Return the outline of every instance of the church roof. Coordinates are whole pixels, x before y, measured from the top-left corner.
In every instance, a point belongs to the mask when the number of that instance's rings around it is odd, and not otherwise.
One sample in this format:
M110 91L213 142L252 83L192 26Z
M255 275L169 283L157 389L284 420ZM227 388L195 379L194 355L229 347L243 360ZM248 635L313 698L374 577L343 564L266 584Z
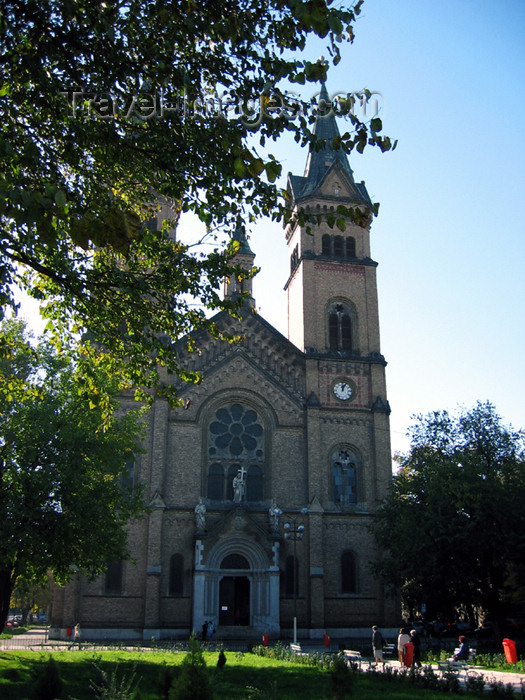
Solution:
M335 116L325 83L322 83L318 104L318 111L313 131L317 141L321 141L320 147L311 145L303 177L288 173L288 185L295 200L303 199L315 193L330 170L337 168L341 175L345 176L349 190L354 194L352 198L371 207L371 202L364 183L355 183L347 155L342 148L334 147L334 141L339 141L340 135Z

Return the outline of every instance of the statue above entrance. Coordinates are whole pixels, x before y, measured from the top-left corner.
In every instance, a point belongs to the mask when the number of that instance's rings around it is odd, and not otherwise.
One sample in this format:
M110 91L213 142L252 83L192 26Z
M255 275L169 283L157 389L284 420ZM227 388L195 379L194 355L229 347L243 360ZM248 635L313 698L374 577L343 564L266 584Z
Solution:
M244 501L245 493L245 480L246 470L242 466L233 480L234 502L238 504Z

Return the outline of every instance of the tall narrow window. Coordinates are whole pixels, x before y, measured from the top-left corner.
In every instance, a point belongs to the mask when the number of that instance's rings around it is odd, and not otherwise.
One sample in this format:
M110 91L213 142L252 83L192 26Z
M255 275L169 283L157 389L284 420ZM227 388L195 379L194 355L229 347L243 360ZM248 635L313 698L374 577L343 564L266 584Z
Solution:
M341 349L346 350L350 350L352 346L351 323L349 314L342 314L340 322L341 330Z
M120 560L114 560L108 564L105 577L104 592L109 595L118 595L122 594L123 588L123 562Z
M339 303L334 305L330 310L328 318L329 347L331 350L348 351L352 350L353 346L352 319L351 321L350 309Z
M346 257L351 258L355 258L356 256L356 242L354 237L347 237L346 240Z
M184 559L182 554L177 553L172 555L170 559L169 582L169 596L182 597L183 595L184 573Z
M338 317L336 313L331 313L329 316L329 346L331 350L335 350L339 349L339 332L338 334L339 322Z
M286 557L285 566L285 588L284 592L286 596L291 596L298 595L299 591L298 572L298 560L291 555Z
M226 487L226 500L233 500L234 496L233 480L237 475L240 469L241 468L239 464L235 464L228 467Z
M334 502L341 505L345 505L357 503L357 459L354 453L347 449L335 451L331 457L332 473L332 478L333 498Z
M208 476L208 498L214 500L222 500L224 497L224 472L223 467L219 464L212 464L209 469Z
M341 592L348 594L356 593L357 591L356 562L354 553L347 550L341 555Z
M246 499L253 502L263 500L263 476L262 469L256 465L250 465L248 469Z
M322 237L322 255L330 255L331 251L331 236L328 234L324 234Z
M343 252L343 237L338 235L337 234L334 238L334 257L343 257L344 253Z

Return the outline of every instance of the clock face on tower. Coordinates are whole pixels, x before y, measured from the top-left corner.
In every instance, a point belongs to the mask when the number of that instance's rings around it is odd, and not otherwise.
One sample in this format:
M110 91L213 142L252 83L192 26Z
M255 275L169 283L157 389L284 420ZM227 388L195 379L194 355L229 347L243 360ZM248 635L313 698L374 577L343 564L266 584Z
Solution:
M353 396L353 391L352 387L348 382L344 381L338 381L333 387L333 391L335 396L339 399L343 401L349 400Z

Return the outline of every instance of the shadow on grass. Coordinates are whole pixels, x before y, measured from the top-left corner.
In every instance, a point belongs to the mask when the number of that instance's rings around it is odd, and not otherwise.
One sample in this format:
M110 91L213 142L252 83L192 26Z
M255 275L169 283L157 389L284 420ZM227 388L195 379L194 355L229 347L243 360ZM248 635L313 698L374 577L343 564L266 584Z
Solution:
M218 653L205 653L205 659L213 681L215 700L234 700L239 697L248 700L329 700L333 697L330 671L246 654L241 657L229 651L224 669L220 672L216 667ZM178 667L184 657L184 653L144 652L103 652L99 653L71 651L53 653L63 684L62 699L91 700L96 697L89 683L97 678L97 667L109 673L117 673L119 680L134 674L140 690L136 700L162 700L161 681L164 670ZM27 700L31 699L35 679L50 655L42 652L0 652L0 699L5 700ZM358 673L354 678L354 697L360 700L376 700L381 697L390 700L450 700L475 698L471 695L445 694L412 686L407 681L385 678L381 675Z

